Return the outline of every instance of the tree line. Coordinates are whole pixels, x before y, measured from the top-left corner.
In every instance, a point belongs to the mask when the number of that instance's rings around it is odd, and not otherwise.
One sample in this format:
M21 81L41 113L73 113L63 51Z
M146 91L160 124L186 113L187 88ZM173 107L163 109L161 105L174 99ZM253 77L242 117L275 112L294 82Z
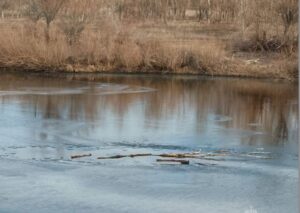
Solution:
M44 20L46 24L45 37L49 41L49 29L53 21L58 19L63 30L67 36L70 44L74 43L84 29L87 23L92 22L108 14L115 16L121 21L127 20L140 21L155 20L166 24L171 21L178 20L193 20L210 24L221 23L228 23L238 26L244 36L248 28L255 32L256 40L265 40L267 36L274 35L274 31L287 40L291 35L297 31L296 26L298 18L298 0L0 0L1 17L4 19L6 16L5 11L22 18L26 17L35 22L40 20Z

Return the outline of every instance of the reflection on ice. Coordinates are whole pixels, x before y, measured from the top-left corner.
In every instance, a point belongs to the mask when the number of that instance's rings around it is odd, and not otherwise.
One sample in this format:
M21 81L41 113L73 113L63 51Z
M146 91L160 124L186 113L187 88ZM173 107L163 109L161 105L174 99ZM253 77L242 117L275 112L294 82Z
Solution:
M125 94L140 93L151 92L155 91L154 89L143 87L126 86L122 85L110 84L95 84L92 88L90 87L81 87L70 89L66 88L44 87L39 87L35 88L31 87L23 87L17 88L20 90L10 90L6 91L4 90L0 91L0 96L10 96L31 95L42 95L46 96L51 95L73 95L77 94L100 95L104 95Z
M140 76L93 75L93 81L80 81L81 75L63 75L56 78L7 74L0 74L0 200L0 212L28 212L33 209L39 212L107 212L120 212L120 208L127 212L154 212L190 212L221 212L240 213L252 206L259 212L295 212L297 205L298 125L297 84L240 79L223 79L188 77ZM199 158L188 158L189 164L162 165L157 159L162 159L161 154L172 154L199 153ZM96 158L108 156L140 154L151 153L151 156L101 160ZM87 155L82 158L70 159L74 155ZM169 155L167 159L174 159Z

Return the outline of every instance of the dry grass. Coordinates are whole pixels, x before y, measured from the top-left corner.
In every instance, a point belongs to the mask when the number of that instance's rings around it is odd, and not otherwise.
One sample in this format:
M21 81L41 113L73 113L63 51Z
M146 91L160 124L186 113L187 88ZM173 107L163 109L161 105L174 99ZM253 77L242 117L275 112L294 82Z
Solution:
M216 39L188 40L181 39L176 42L164 41L150 36L146 39L134 35L136 29L120 29L123 27L103 31L101 30L96 32L90 28L85 31L82 35L80 41L77 45L70 46L60 30L56 27L52 27L51 31L51 41L47 42L44 38L43 33L43 23L39 23L37 26L16 24L12 27L8 27L0 32L0 65L5 68L30 70L37 71L57 71L80 72L132 72L181 73L233 76L266 77L292 79L297 76L297 71L296 60L290 57L277 60L272 60L267 63L253 63L247 59L231 56L226 49L226 43Z
M0 21L0 66L4 68L44 71L93 72L131 72L182 73L231 76L264 77L295 79L298 73L297 64L297 27L293 24L289 26L287 34L281 35L286 27L280 22L281 18L277 15L273 25L271 20L276 14L276 4L268 0L263 10L257 10L261 1L246 1L250 9L243 12L238 0L224 1L220 4L215 0L211 7L211 17L204 17L201 21L181 18L180 14L168 17L161 16L167 11L147 11L148 7L135 7L129 4L132 1L126 1L127 7L122 11L112 13L96 0L89 0L87 5L81 7L82 1L76 0L76 8L65 7L48 25L45 18L38 16L37 22L32 22L27 18L12 19L8 18ZM144 10L155 17L142 18L137 15ZM112 6L114 1L107 1L107 5ZM162 6L164 1L158 1ZM157 9L161 8L151 5ZM241 29L242 24L246 26ZM66 1L56 0L60 2Z
M43 36L43 22L37 24L37 26L20 24L16 24L12 27L8 27L0 32L0 63L2 67L21 68L32 70L54 70L81 71L113 71L136 72L163 72L186 73L213 73L216 65L220 63L225 56L224 47L216 41L205 41L195 42L193 46L182 43L182 45L174 44L151 38L145 39L134 36L134 31L127 28L125 31L121 26L114 29L110 29L103 26L106 30L99 30L95 32L92 28L88 29L82 34L80 41L77 45L70 46L59 29L53 26L51 30L51 41L47 42Z

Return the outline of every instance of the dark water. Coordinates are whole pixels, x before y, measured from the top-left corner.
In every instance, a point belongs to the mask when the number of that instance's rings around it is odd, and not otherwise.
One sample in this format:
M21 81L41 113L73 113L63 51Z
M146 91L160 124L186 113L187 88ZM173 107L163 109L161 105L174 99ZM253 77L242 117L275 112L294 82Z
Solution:
M298 87L296 83L261 80L192 77L142 76L108 75L62 75L58 77L14 74L0 74L0 157L2 161L0 168L0 212L30 212L37 205L41 206L37 212L50 212L60 210L60 212L99 212L187 212L195 209L200 212L297 212L298 120ZM200 161L210 166L200 166L197 160L192 161L190 165L160 165L155 158L141 158L100 161L95 157L121 154L144 153L172 153L174 152L227 153L212 162L208 160ZM92 153L92 157L70 160L70 155ZM21 201L21 195L27 197L26 190L31 194L25 201ZM18 209L18 205L25 206L23 210Z

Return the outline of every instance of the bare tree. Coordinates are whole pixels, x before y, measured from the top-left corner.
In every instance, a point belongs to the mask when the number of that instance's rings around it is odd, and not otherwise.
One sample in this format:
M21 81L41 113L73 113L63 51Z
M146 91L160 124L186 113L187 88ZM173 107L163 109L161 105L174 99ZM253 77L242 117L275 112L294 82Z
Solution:
M59 25L65 35L69 45L72 45L78 41L82 32L83 32L87 24L92 20L94 15L95 15L94 2L93 0L87 0L83 2L82 0L73 0L72 5L68 5L63 12L63 14L61 17Z
M297 22L298 18L298 1L296 0L285 0L280 2L279 1L278 7L277 9L281 17L284 27L284 33L283 31L284 37L286 37L288 33L291 26Z
M36 0L29 0L26 6L25 13L25 14L29 19L35 23L42 18L42 14L41 9L39 6L39 5Z
M46 27L45 34L46 40L48 43L50 39L49 28L50 30L50 25L55 18L61 8L66 0L40 0L40 6L42 14L46 21L47 26Z
M122 19L125 8L125 4L123 0L122 0L115 2L114 8L116 13L118 14L119 18L119 20L123 20Z
M0 6L1 14L1 18L4 19L4 10L8 9L10 5L10 1L8 0L0 0Z
M50 40L50 36L49 32L51 23L53 22L57 15L59 11L62 7L65 1L67 0L30 0L29 2L27 15L31 18L30 19L36 22L37 21L41 18L44 18L46 22L45 37L46 41L49 42Z

